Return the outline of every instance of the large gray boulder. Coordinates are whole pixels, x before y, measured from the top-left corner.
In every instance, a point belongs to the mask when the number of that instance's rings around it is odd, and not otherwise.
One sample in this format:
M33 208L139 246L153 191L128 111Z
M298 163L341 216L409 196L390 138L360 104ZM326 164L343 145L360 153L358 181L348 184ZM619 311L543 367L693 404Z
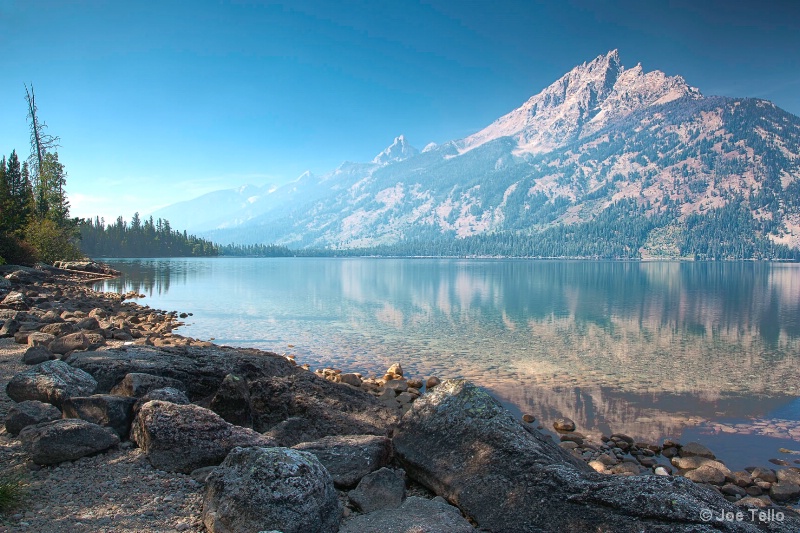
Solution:
M68 398L76 396L85 396L94 393L97 387L97 383L91 375L60 360L54 360L41 363L12 377L6 387L6 392L10 398L17 402L28 400L36 400L52 404L58 407Z
M739 509L716 493L685 479L659 476L607 476L595 473L536 430L530 432L486 392L464 380L444 382L415 402L411 410L403 417L394 437L395 454L409 476L456 505L482 529L494 531L534 532L589 531L637 532L758 531L760 527L777 531L800 527L800 520L787 516L784 522L759 526L750 522L703 521L707 511L736 513Z
M178 405L170 402L155 400L143 405L134 420L131 432L131 439L137 443L153 466L162 470L174 472L189 473L198 468L220 464L231 450L238 446L275 446L275 441L250 429L240 427L229 423L210 410L194 405Z
M338 533L474 533L475 529L471 525L460 513L458 509L439 497L432 500L412 496L406 499L400 507L392 509L384 509L365 514L359 515L343 523ZM504 530L510 533L516 530Z
M275 530L285 533L336 533L343 513L330 475L314 455L306 452L282 448L251 447L233 449L221 465L210 474L206 480L203 508L203 520L208 532L217 533Z
M122 439L126 438L130 430L133 418L133 405L137 402L136 398L112 395L93 395L85 397L73 397L66 400L62 406L64 418L79 418L111 429Z
M33 400L28 400L13 405L9 408L5 422L6 431L10 434L15 436L28 426L60 419L62 418L62 414L60 410L51 404Z
M26 427L20 432L19 437L24 450L28 453L36 464L48 465L76 459L101 452L119 443L119 437L111 430L81 419L62 419Z
M373 435L353 435L349 436L329 436L313 442L306 442L298 444L291 448L309 452L315 455L330 473L335 485L339 488L351 488L357 485L362 477L383 467L389 465L392 455L392 447L391 440L386 437Z

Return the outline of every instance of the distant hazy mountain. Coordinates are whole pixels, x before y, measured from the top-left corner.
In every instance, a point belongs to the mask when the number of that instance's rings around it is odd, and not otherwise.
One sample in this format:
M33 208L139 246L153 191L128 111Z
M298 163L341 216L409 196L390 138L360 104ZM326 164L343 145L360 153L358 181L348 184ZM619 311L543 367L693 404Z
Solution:
M623 67L615 50L577 67L519 107L470 137L417 151L401 135L370 163L346 163L322 177L307 175L272 191L251 187L214 193L163 210L175 228L183 226L173 214L179 206L189 230L213 230L203 234L219 242L268 243L341 249L382 246L391 253L430 251L430 242L446 253L518 254L544 256L673 257L787 257L800 247L800 119L763 100L704 96L678 76Z

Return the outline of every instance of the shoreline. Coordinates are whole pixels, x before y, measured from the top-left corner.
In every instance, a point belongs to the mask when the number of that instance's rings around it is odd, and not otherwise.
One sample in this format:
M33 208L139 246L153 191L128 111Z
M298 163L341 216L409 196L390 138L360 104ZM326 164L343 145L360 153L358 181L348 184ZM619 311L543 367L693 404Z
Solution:
M28 299L28 310L2 309L4 323L13 314L38 309L45 315L54 309L91 306L108 308L109 314L100 320L103 339L95 338L97 346L85 346L99 351L140 346L171 350L176 354L195 349L216 349L239 353L268 353L252 350L221 346L173 333L181 325L179 313L159 311L127 300L134 294L97 293L81 281L83 274L51 272L37 280L33 272L27 282L18 279L16 291ZM695 457L705 457L708 461L694 460L695 468L690 468L689 454L680 466L669 460L676 457L681 461L681 451L691 443L638 443L626 435L614 434L603 437L602 442L592 442L576 431L568 420L563 422L559 446L597 471L612 476L628 476L656 471L660 467L668 474L673 473L692 478L737 501L747 497L761 500L765 506L773 504L765 495L777 480L767 481L761 478L744 479L742 472L723 475L723 480L736 482L719 483L713 479L687 475L709 461L718 463L709 450L696 449ZM158 520L172 522L169 531L203 531L198 505L202 484L190 476L170 473L164 478L145 461L141 450L126 440L114 451L75 461L70 466L34 468L24 456L17 440L2 429L0 433L3 455L15 469L26 471L38 482L38 475L49 478L58 470L84 470L81 464L96 469L109 468L111 463L129 463L144 479L157 478L164 486L149 487L147 497L165 504L177 501L169 495L175 491L167 479L177 479L182 488L176 493L184 495L181 506L167 506L180 512L173 514L146 516L148 530L161 531ZM311 373L330 382L347 384L342 386L365 391L401 416L410 410L414 402L425 395L438 378L433 381L404 377L402 368L398 365L387 370L383 378L368 378L339 369L316 369ZM3 384L10 378L9 371L27 367L18 361L24 335L19 335L15 347L6 339L0 346L9 354L2 358ZM118 527L120 508L109 504L109 510L101 518L111 518L114 531L128 531ZM23 522L36 519L38 515L28 516L26 510L21 516L13 515L8 527L26 527ZM526 414L521 424L529 433L535 430L534 417ZM12 401L4 395L0 406L4 418ZM311 369L294 361L294 357L271 354L301 368ZM46 499L48 494L45 483L34 490ZM738 486L741 490L730 487L727 494L722 488L729 485ZM24 340L28 342L34 330L30 330ZM82 318L79 314L92 314L78 311L74 318ZM103 501L108 502L115 499L108 495ZM759 473L772 479L768 472ZM790 505L798 506L796 499Z

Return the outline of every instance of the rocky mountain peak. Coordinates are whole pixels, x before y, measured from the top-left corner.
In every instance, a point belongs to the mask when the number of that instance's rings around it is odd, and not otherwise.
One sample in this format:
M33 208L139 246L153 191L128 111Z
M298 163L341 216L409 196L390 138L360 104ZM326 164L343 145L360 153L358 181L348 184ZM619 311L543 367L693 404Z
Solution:
M628 71L622 66L617 49L574 68L544 90L532 97L519 108L496 120L493 124L458 143L462 153L495 139L507 136L513 137L518 143L518 153L545 153L597 131L613 120L618 119L648 106L662 104L684 96L701 97L698 90L690 86L679 76L668 76L659 71L644 73L640 64Z
M400 135L394 139L393 143L374 158L373 163L382 165L407 159L419 153L419 151L408 143L404 135Z

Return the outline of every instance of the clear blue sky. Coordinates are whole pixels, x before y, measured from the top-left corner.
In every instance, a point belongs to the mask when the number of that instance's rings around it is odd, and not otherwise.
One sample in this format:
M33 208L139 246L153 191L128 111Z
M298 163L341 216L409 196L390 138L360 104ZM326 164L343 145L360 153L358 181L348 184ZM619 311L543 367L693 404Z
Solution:
M61 140L60 157L68 172L67 189L75 216L129 217L219 188L287 182L307 170L324 174L345 160L368 161L402 132L414 146L463 138L518 106L576 65L617 47L624 65L679 74L705 94L765 98L800 116L800 1L503 1L424 1L404 0L256 2L242 1L0 0L0 153L30 153L23 85L33 83L41 117Z

